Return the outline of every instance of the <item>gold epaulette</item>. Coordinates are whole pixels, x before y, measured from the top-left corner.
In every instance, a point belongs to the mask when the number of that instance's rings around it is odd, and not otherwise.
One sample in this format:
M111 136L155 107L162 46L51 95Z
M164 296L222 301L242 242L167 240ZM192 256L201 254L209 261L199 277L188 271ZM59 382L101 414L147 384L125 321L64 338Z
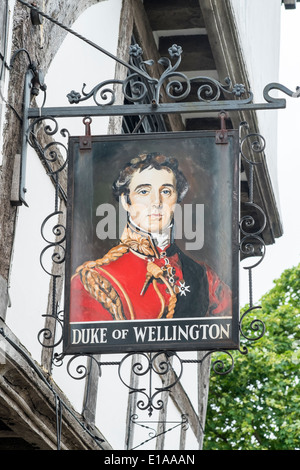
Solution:
M75 276L79 275L82 283L86 291L95 299L111 314L113 320L126 320L123 309L122 302L118 293L107 278L107 272L105 276L98 271L102 271L105 275L105 271L102 267L119 258L129 250L128 246L121 244L111 249L103 258L93 261L89 261L84 263L76 269Z
M96 268L97 266L101 266L109 264L111 262L116 260L128 252L129 248L128 246L122 243L108 251L108 253L101 258L95 261L88 261L84 263L77 268L75 272L77 273L81 271L81 270L85 268L92 269Z

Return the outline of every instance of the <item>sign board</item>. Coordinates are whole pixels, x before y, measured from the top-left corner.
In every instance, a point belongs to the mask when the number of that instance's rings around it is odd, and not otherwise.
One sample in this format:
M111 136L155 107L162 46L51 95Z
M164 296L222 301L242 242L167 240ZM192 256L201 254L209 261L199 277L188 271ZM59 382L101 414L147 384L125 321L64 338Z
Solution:
M239 255L239 148L238 131L228 131L228 141L224 144L216 143L216 132L210 131L100 136L89 137L91 145L86 145L81 137L70 137L69 148L65 305L64 354L91 353L123 353L139 351L235 349L239 347L239 313L238 290Z

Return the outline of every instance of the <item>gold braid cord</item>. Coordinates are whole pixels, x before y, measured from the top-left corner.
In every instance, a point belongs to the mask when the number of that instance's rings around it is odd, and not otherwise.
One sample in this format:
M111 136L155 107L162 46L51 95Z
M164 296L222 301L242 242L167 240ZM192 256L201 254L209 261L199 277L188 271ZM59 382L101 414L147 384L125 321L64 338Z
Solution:
M120 320L125 319L123 313L122 304L119 296L115 289L111 285L109 281L108 281L96 271L92 269L83 269L80 274L82 282L86 290L99 302L103 305L106 310L110 312L114 320Z
M157 293L156 283L156 279L161 279L166 285L170 295L170 298L168 308L167 318L173 318L174 313L176 305L177 299L176 295L170 285L164 277L162 269L155 264L156 263L149 262L147 266L147 270L150 275L154 277L153 284L155 289ZM163 314L164 308L162 308L158 318L161 318L162 314ZM161 300L163 303L162 296L159 296Z
M75 275L79 274L84 287L97 301L101 303L106 310L111 314L114 320L126 320L123 309L121 300L119 295L105 276L101 275L97 270L104 271L106 275L109 275L102 267L116 260L128 252L130 248L127 244L123 243L116 247L112 248L104 257L95 261L89 261L78 267ZM162 307L158 318L161 318L164 312L165 305L164 300L158 289L156 279L160 279L166 285L170 295L170 299L168 307L167 318L172 318L175 310L177 299L176 295L171 287L163 275L163 271L158 266L149 261L147 268L149 276L154 278L153 283L154 288L161 302ZM123 293L128 305L131 319L134 319L134 312L129 298L123 289Z

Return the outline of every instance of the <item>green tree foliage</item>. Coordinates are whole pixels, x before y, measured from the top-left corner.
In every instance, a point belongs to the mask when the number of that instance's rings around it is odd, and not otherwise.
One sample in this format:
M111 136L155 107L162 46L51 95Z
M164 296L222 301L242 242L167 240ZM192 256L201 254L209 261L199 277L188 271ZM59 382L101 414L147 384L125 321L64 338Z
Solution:
M211 374L208 409L205 429L204 450L294 450L300 448L300 403L299 382L300 336L299 331L300 297L300 263L298 266L285 270L279 279L274 282L275 286L261 299L260 308L250 312L265 323L266 332L258 341L241 340L241 351L245 345L249 351L246 355L238 351L233 352L235 365L233 371L226 375ZM250 319L245 323L250 314L245 315L243 331L253 331L250 327Z

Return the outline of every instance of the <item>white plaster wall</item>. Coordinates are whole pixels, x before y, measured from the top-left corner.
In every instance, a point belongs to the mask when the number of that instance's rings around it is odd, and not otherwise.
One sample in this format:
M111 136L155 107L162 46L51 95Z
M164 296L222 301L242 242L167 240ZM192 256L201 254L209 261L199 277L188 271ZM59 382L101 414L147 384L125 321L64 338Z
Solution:
M106 55L69 33L57 53L45 78L47 86L47 100L45 106L49 107L56 106L70 106L67 95L72 89L82 94L82 84L86 83L85 92L89 92L96 85L105 80L114 79L116 62ZM72 26L73 30L98 45L112 54L116 55L119 30L119 24L122 0L106 0L87 9ZM60 119L62 126L66 126L72 135L81 135L85 132L82 118ZM93 117L92 134L98 135L107 133L108 117L97 118ZM81 103L70 105L76 107L83 106L93 106L95 102L91 99Z
M44 326L44 319L42 315L46 313L48 297L50 276L43 271L40 265L40 254L46 244L41 235L40 230L42 222L47 215L54 211L54 193L52 184L34 150L28 147L26 185L27 190L26 197L27 207L23 205L18 210L17 226L15 235L13 255L9 283L9 293L11 305L7 311L6 323L36 360L40 361L41 347L37 340L38 331Z
M279 73L280 45L281 0L231 0L232 6L236 21L238 31L251 86L251 90L254 94L254 102L260 103L264 102L262 93L265 86L272 82L278 82ZM278 199L277 176L277 111L271 110L257 112L261 134L265 137L267 143L266 150L266 155L271 178L274 188L275 195ZM275 97L276 92L272 92Z

